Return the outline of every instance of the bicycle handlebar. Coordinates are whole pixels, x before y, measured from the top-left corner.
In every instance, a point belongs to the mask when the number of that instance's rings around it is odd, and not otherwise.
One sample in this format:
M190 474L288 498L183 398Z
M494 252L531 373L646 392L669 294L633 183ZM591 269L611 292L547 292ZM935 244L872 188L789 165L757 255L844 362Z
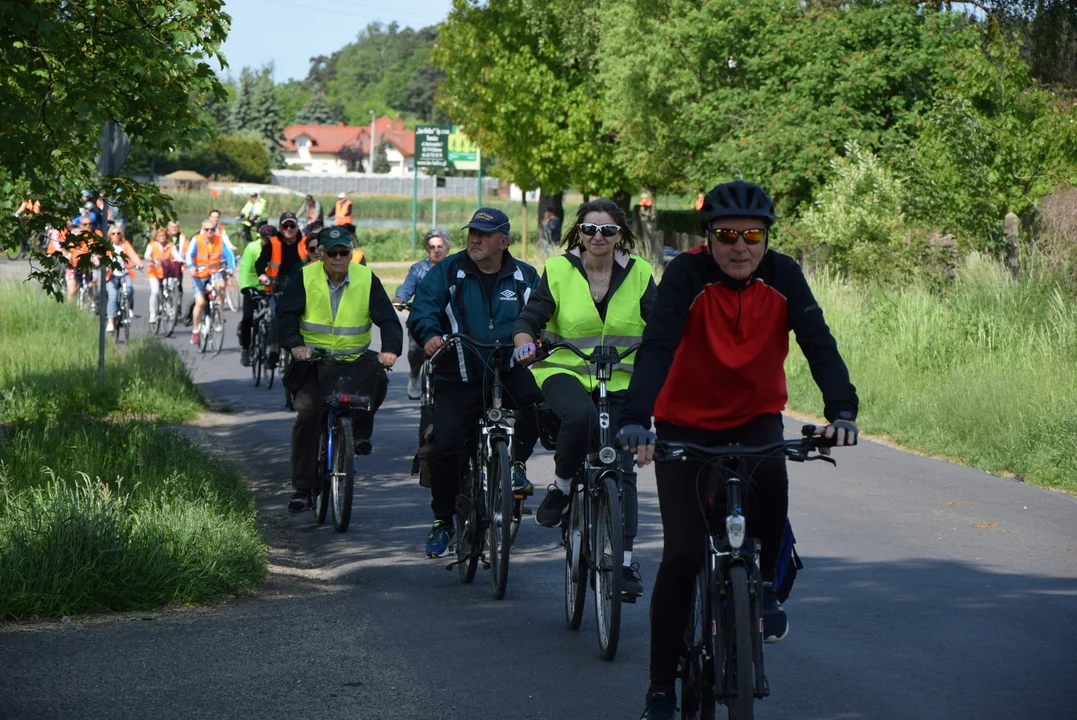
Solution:
M463 343L479 349L491 349L495 350L502 349L511 351L515 346L511 343L483 343L473 339L468 335L460 333L441 334L442 345L426 360L433 367L434 362L445 349L456 343Z
M537 361L544 360L557 350L564 349L572 352L585 362L597 365L614 365L639 349L642 343L637 343L622 352L618 352L614 346L598 346L589 353L566 341L560 341L552 343L545 343L540 339L535 341Z
M804 425L801 430L802 437L792 440L784 440L760 446L729 445L715 446L705 446L692 443L681 442L659 441L655 446L655 462L663 462L685 460L693 456L699 459L712 460L746 457L767 457L781 453L794 462L821 460L836 465L836 461L829 457L821 454L810 454L820 448L835 447L836 437L830 438L816 434L816 425Z

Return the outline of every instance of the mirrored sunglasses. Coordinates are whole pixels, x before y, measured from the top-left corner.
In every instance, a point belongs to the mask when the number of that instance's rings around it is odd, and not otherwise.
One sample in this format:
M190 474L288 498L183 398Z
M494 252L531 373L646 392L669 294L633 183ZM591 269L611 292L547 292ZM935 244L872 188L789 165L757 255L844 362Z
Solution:
M749 245L755 245L766 239L766 230L763 228L751 228L741 231L724 228L712 228L711 231L718 242L725 245L735 245L740 238L743 238L744 242Z
M600 232L602 236L607 238L612 237L621 231L621 226L614 224L603 224L599 225L592 223L580 223L579 226L581 233L588 237L593 237L596 233Z

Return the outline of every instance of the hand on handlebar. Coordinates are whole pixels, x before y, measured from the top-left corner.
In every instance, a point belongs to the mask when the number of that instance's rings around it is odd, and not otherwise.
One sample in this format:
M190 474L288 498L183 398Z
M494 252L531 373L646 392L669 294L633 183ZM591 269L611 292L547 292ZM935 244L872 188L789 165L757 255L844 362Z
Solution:
M385 352L383 352L378 355L379 362L386 368L392 368L398 357L396 354Z
M291 349L291 351L294 359L298 361L305 361L311 359L313 352L310 347L302 346L298 346Z
M537 358L536 353L537 349L534 342L527 342L516 347L513 353L512 358L513 364L523 366L527 366L535 362Z
M833 447L848 446L853 446L857 444L858 434L858 429L856 425L852 420L841 419L831 423L825 427L821 427L817 428L815 434L824 436L828 441L833 440ZM831 455L831 447L819 447L818 452L823 455Z
M442 347L443 343L441 336L434 336L427 341L424 346L424 352L427 357L431 357Z
M636 454L636 462L639 467L643 467L653 461L655 454L656 435L639 424L623 426L618 432L616 438L617 443L625 450Z

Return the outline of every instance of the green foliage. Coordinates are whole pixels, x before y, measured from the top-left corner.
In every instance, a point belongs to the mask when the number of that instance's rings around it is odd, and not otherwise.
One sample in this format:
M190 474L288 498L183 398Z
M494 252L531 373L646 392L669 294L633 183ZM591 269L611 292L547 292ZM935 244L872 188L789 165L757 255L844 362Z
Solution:
M255 111L253 103L253 97L256 90L257 79L251 69L244 67L241 72L240 80L237 86L235 98L229 115L228 128L231 132L240 132L254 130L255 118Z
M326 101L324 95L317 94L310 97L302 109L294 119L293 124L321 124L325 125L338 123L338 121Z
M913 278L894 289L842 279L832 274L815 274L809 277L815 297L826 314L861 399L860 425L865 432L885 436L903 445L929 453L943 455L995 474L1022 474L1027 482L1077 491L1077 457L1073 452L1073 439L1077 431L1077 309L1070 294L1053 282L1025 273L1016 283L1001 264L974 253L960 269L950 291L941 295ZM820 414L823 401L802 355L794 349L786 363L791 409Z
M1020 57L1018 44L1000 32L991 32L985 49L968 49L956 55L957 76L937 92L934 107L925 120L921 134L907 155L896 151L894 165L905 170L912 198L910 214L958 236L966 247L997 253L1001 249L1003 219L1008 211L1024 216L1055 187L1077 183L1077 112L1072 103L1034 85L1027 65Z
M282 128L293 124L306 123L301 118L310 104L315 101L316 97L306 86L303 82L296 80L289 80L283 83L276 84L273 89L274 93L274 100L282 121ZM324 118L318 121L328 124L335 123L327 106L319 117ZM324 106L324 96L320 99Z
M387 143L382 143L375 148L372 169L372 173L387 173L391 170L391 166L388 160L387 153Z
M485 152L498 156L495 174L528 189L561 190L571 185L588 194L614 195L630 187L623 169L614 157L617 137L604 121L605 103L594 67L602 54L595 52L595 40L607 33L608 23L599 4L575 0L550 3L533 0L494 0L480 5L454 0L453 9L441 29L433 61L447 75L439 92L439 104Z
M0 4L0 59L4 68L0 82L0 245L12 245L20 235L7 205L29 195L43 202L44 213L35 220L32 229L42 232L47 224L63 226L72 211L57 196L61 188L74 198L82 188L124 188L118 198L126 215L154 221L164 219L166 199L154 188L130 181L98 180L95 159L103 124L114 118L136 145L144 145L149 153L164 153L205 130L196 99L226 95L209 62L224 62L219 50L231 22L220 0L158 0L154 2L74 3L63 0L13 0Z
M917 267L917 257L911 252L908 226L902 208L908 194L901 182L871 153L853 142L846 147L846 156L832 159L830 181L815 194L815 200L802 216L801 227L807 233L811 248L827 263L838 270L864 278L882 279L907 275Z
M738 0L718 0L704 4L687 0L610 0L598 55L617 61L600 63L600 76L608 90L605 104L611 124L618 129L618 156L644 185L687 190L708 188L725 178L742 177L762 183L775 197L784 215L806 201L828 172L829 161L851 140L870 148L905 145L917 135L918 121L927 112L935 88L951 74L949 55L957 48L974 46L978 36L956 14L923 12L902 3L856 3L832 10L784 0L765 0L746 5Z

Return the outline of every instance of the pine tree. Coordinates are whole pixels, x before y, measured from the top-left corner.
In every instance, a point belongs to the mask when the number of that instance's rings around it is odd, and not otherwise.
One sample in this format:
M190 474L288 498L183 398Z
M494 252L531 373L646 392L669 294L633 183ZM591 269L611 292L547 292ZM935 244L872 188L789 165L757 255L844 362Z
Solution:
M283 138L283 120L280 110L277 105L273 82L270 74L264 70L255 82L253 92L250 99L250 110L252 118L248 129L252 130L262 138L271 157L273 167L283 167L284 163L280 143Z
M320 125L335 124L337 121L322 94L315 94L307 103L298 114L295 119L295 124Z
M243 68L237 89L235 99L228 121L229 131L235 133L254 129L254 118L252 102L255 88L255 76L249 68Z
M387 155L387 143L382 142L375 149L372 169L373 173L382 174L390 172L391 168Z

